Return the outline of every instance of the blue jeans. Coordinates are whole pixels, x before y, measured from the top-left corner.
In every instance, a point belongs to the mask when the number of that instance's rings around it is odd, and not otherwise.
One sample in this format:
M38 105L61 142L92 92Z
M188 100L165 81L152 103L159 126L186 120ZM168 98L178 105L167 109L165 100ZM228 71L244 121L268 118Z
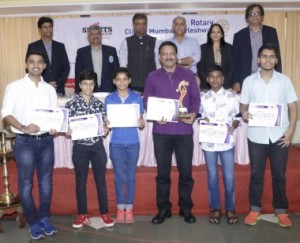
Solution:
M106 170L107 157L105 149L103 145L102 139L90 146L82 145L75 142L73 146L73 151L72 158L74 166L75 171L76 185L76 194L77 202L78 214L88 214L87 205L87 198L86 187L89 168L90 161L91 162L94 179L96 185L98 200L100 214L106 214L108 211L107 192L105 176Z
M225 211L234 211L235 209L234 195L235 191L234 168L234 148L224 151L204 151L205 161L206 159L206 165L208 176L209 203L209 207L212 209L221 209L220 196L219 184L218 171L218 156L220 156L224 187L225 187Z
M110 157L112 161L115 175L115 186L117 205L118 209L132 209L134 200L135 190L136 169L139 156L140 145L139 143L133 144L118 144L110 143Z
M194 144L192 135L175 135L159 134L153 133L154 151L157 163L156 190L156 197L158 210L162 212L166 211L171 209L172 204L170 200L171 179L170 177L172 161L172 155L174 151L177 162L177 166L179 173L178 189L179 197L179 202L178 204L181 209L186 212L190 212L193 206L191 195L194 183L192 175L192 161Z
M248 138L249 155L250 159L251 173L249 191L249 196L251 211L256 211L260 212L262 209L261 199L262 199L264 184L264 178L266 166L267 157L269 156L271 169L273 198L272 205L274 209L275 213L284 213L289 206L288 201L286 194L286 177L285 177L288 155L288 147L281 148L283 147L279 145L278 146L279 140L274 143L270 142L269 144L260 144L252 142Z
M14 149L14 154L18 170L18 184L21 204L27 221L30 226L36 223L41 219L45 217L50 217L50 207L52 195L52 180L54 161L54 151L53 136L48 136L40 139L25 137L16 134L16 139ZM39 207L37 210L32 194L34 170L37 169L37 174L39 193Z

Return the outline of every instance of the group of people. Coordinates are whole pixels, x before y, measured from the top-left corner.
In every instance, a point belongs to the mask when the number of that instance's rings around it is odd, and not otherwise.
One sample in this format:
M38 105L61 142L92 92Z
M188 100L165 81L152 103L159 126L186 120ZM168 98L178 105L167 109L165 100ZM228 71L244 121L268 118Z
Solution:
M134 35L127 38L122 43L118 57L116 49L102 44L101 30L100 26L90 26L88 33L89 46L78 49L75 67L75 90L78 95L65 104L71 117L75 116L101 113L104 124L104 136L111 132L110 149L110 157L114 166L117 209L117 217L115 221L108 213L107 192L105 177L107 157L101 136L76 140L74 141L72 158L75 172L78 215L73 224L73 228L80 228L85 224L90 224L87 206L86 186L89 164L91 163L97 190L100 216L105 226L110 227L116 223L134 223L133 211L135 188L135 176L140 147L138 129L143 129L145 125L143 114L147 110L149 97L181 99L181 105L187 109L188 114L177 122L167 122L164 118L153 122L153 136L154 152L157 163L156 190L156 201L158 212L152 220L152 224L160 224L172 216L172 204L170 200L172 154L175 153L179 177L178 187L180 215L186 223L195 223L196 219L192 212L193 202L191 195L194 183L192 175L192 161L194 145L193 136L193 125L200 113L203 119L214 122L224 122L229 124L230 144L202 143L208 176L209 222L216 224L220 223L222 213L219 188L218 169L218 158L221 162L225 192L225 214L229 224L238 223L239 219L235 212L234 165L234 139L235 131L242 119L246 122L253 117L248 108L251 103L263 103L282 104L283 108L282 112L283 124L279 127L248 127L248 139L251 169L249 192L250 211L243 222L248 225L255 225L260 218L262 207L261 202L266 161L270 158L273 185L273 203L275 218L281 227L291 227L292 223L285 212L288 206L285 188L286 179L285 175L289 145L296 125L297 115L297 97L291 81L281 72L281 63L278 38L275 29L262 24L264 13L263 7L257 3L247 6L245 17L249 25L234 35L233 46L225 42L223 27L218 24L212 24L207 35L207 42L200 47L195 39L186 36L186 20L182 17L176 17L173 21L174 38L160 43L156 38L147 35L147 17L143 14L135 14L133 18ZM28 222L32 240L42 238L46 235L56 234L57 230L51 221L50 207L52 191L52 180L54 157L53 135L56 131L42 132L38 126L31 121L35 107L57 107L57 95L64 95L64 84L69 72L68 58L63 44L52 40L53 30L53 20L47 17L41 17L38 24L42 39L29 45L25 61L27 73L25 77L9 84L6 89L2 109L2 117L16 135L14 151L18 170L19 193L24 213ZM106 116L107 104L139 104L140 114L136 127L110 128ZM33 175L36 168L38 178L40 203L37 209L32 196ZM94 97L93 91L110 92L103 103ZM69 128L67 135L73 134ZM199 87L206 91L200 93Z

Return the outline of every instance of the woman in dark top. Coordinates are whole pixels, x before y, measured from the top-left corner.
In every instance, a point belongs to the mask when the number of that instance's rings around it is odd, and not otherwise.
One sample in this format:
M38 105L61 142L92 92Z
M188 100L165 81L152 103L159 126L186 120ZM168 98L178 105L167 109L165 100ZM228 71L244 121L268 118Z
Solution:
M214 64L220 65L224 71L224 88L227 89L231 88L233 83L233 48L231 44L225 42L224 37L224 30L220 24L214 23L210 28L207 34L207 42L201 45L201 57L200 61L197 66L197 71L201 81L200 87L202 91L210 88L210 87L206 80L206 76L208 68L209 67Z

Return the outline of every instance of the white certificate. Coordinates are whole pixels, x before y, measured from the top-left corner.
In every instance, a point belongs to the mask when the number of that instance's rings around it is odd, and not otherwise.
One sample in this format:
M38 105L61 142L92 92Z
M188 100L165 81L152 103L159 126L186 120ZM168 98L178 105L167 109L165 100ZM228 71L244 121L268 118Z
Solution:
M34 114L33 123L39 126L41 131L45 131L48 132L52 129L56 130L58 132L67 132L68 126L68 109L64 108L39 108L35 109Z
M177 122L178 118L179 101L175 99L170 99L153 97L149 97L148 100L147 110L146 119L148 120L159 121L163 119L169 122Z
M251 119L249 119L248 126L253 126L272 127L281 126L282 124L282 117L283 105L281 104L277 104L257 103L250 103L248 111L254 117Z
M69 121L70 127L72 131L71 136L72 140L75 140L89 138L95 137L103 135L103 131L102 127L103 125L101 113L96 113L98 114L92 114L80 116L72 117L69 118Z
M139 126L138 121L140 117L140 105L138 104L108 104L107 107L107 118L109 122L109 127L137 127Z
M222 122L212 122L200 121L199 132L199 142L211 143L224 144L229 144L230 142L230 129L229 131L230 126L229 124Z

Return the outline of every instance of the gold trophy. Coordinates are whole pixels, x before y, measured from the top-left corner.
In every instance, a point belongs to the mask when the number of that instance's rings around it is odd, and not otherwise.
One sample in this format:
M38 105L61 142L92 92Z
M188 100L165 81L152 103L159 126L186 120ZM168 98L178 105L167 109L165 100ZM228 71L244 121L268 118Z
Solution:
M186 119L190 118L187 108L183 106L183 100L186 95L187 90L187 86L190 84L186 81L184 80L180 82L177 89L176 88L176 92L180 92L179 103L178 115L178 119Z

